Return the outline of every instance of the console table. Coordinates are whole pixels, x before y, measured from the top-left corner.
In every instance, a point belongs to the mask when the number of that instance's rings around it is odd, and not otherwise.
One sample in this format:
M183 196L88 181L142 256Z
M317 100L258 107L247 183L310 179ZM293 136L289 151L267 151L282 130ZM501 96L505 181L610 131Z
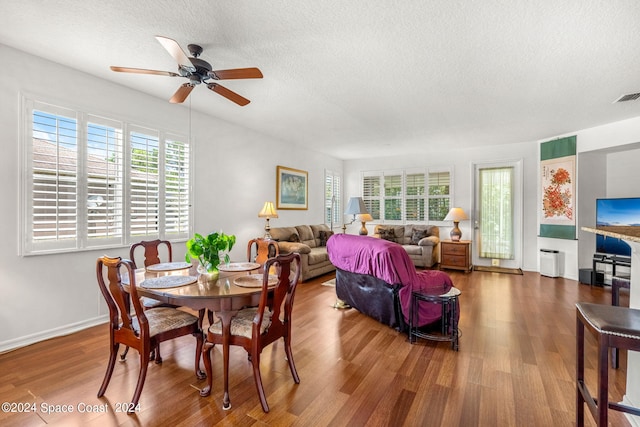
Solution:
M617 267L624 267L631 268L631 262L630 258L613 255L601 255L597 254L593 256L593 268L594 276L593 285L600 285L600 286L604 284L604 274L602 282L598 281L598 276L597 272L599 272L598 268L598 264L612 265L612 271L611 273L612 277L617 275L616 272Z

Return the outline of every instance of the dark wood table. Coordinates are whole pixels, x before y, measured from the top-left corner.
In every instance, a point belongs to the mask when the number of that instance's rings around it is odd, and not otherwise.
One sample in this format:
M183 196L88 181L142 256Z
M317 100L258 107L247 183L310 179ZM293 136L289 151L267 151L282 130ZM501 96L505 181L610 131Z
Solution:
M188 269L174 271L167 273L148 272L143 268L136 270L137 291L139 295L148 297L166 303L190 308L197 311L204 309L212 310L222 323L223 345L223 376L224 386L223 409L231 408L228 385L230 322L239 309L248 306L258 306L262 287L243 287L235 285L234 280L243 275L251 274L252 270L233 272L220 272L218 278L207 280L207 276L198 274L195 267ZM139 286L144 280L158 277L164 274L193 276L198 278L195 283L172 288L160 289L151 289ZM203 396L209 396L211 389L207 386L199 392Z

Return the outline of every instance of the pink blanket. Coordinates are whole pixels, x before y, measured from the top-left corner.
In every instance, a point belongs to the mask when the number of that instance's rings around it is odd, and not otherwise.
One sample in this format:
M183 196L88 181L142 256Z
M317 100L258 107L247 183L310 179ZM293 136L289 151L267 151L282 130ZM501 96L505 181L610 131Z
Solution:
M449 276L442 271L432 270L416 271L415 266L406 252L399 244L381 239L371 237L342 234L335 234L327 242L327 249L329 258L333 265L342 270L350 272L374 276L392 285L400 285L399 297L404 317L407 322L409 318L412 291L418 290L439 293L446 293L453 285ZM441 306L434 304L420 304L418 326L429 324L441 318Z

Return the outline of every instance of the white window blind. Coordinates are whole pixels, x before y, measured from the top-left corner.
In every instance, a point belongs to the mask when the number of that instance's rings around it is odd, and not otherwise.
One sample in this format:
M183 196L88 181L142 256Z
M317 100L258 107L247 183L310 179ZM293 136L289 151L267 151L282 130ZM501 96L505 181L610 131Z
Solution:
M189 144L188 144L177 139L167 139L165 147L165 223L166 235L172 237L187 237L189 233L190 215L190 191Z
M21 195L22 225L21 253L25 255L43 253L77 250L84 248L127 245L145 238L185 238L190 235L192 212L190 174L191 152L186 138L157 130L141 128L114 120L64 108L31 99L23 98L25 109L23 164L26 169Z
M450 209L451 205L451 175L449 171L443 171L439 172L429 172L428 177L428 217L430 221L443 221Z
M68 248L76 247L78 206L77 200L78 174L76 158L78 154L78 135L77 118L73 111L57 108L54 114L35 108L31 115L31 132L30 181L29 214L30 220L27 241L28 248L39 246L45 249Z
M121 241L123 234L123 137L122 124L105 119L89 116L86 135L87 141L87 158L86 165L87 187L87 236L91 245L109 242L114 243Z
M403 178L402 174L398 174L388 175L383 175L384 191L384 209L383 216L386 221L402 221L402 199L403 193L402 189L403 185Z
M342 197L342 182L341 175L338 173L326 170L325 173L325 223L331 225L342 224L342 205L341 201Z
M364 175L362 178L362 195L365 205L375 221L378 221L382 219L381 214L381 202L382 198L381 189L381 176L371 175Z
M451 203L451 171L431 171L427 172L423 169L410 169L412 170L362 172L362 195L368 210L376 221L391 223L422 223L442 221L447 214Z
M405 218L407 222L422 222L426 221L425 208L425 173L406 173L405 200Z
M159 139L157 135L152 135L150 130L130 132L130 162L129 166L130 180L129 205L130 213L130 232L132 236L155 237L159 235L160 222L159 211L160 202L159 197Z

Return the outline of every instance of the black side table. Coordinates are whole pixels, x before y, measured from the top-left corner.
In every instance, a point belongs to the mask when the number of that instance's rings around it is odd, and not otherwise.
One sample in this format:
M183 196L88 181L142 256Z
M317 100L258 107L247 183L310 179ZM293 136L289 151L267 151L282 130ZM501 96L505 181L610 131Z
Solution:
M462 292L453 286L447 293L441 294L436 292L430 293L427 291L413 291L410 311L409 338L410 343L414 343L418 337L430 340L441 341L450 341L452 344L452 349L458 352L458 340L460 333L458 326L458 297ZM417 325L418 320L419 306L421 302L440 304L442 308L442 312L441 329L440 334L421 331Z

